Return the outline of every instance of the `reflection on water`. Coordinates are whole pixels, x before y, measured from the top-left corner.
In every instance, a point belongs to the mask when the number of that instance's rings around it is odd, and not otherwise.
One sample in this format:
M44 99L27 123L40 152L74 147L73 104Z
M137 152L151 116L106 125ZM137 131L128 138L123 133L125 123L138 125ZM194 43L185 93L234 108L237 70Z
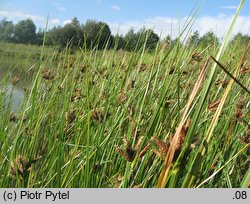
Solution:
M11 106L11 111L17 112L19 108L23 101L24 97L24 90L22 88L14 86L11 84L10 83L7 87L6 94L6 107L10 102Z
M12 111L17 111L21 104L24 98L24 94L25 94L24 88L29 89L31 88L34 74L38 68L40 63L38 59L34 59L29 57L22 57L24 58L16 57L12 57L1 55L0 56L0 90L5 88L6 92L6 103L10 102L11 106L12 107L10 107ZM51 62L45 61L47 62L43 62L43 65L50 67L54 66L56 62ZM10 83L12 78L19 78L18 83L14 86Z
M6 108L10 103L10 107L11 111L17 112L24 99L24 88L30 88L32 83L33 72L35 72L33 70L29 70L29 67L36 66L33 64L28 65L30 66L25 67L15 64L15 67L13 63L10 58L9 61L9 67L5 60L5 63L0 64L0 88L5 90L6 96L5 104ZM18 78L18 82L15 86L11 83L11 79L13 79L14 78Z

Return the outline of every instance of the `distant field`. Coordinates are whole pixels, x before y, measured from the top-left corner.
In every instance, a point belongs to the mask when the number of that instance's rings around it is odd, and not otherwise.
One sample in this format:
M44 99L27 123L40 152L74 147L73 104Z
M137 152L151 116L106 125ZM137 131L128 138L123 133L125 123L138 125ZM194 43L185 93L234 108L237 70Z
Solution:
M34 54L39 54L39 58L42 51L42 46L32 45L17 44L13 43L0 42L0 49L2 53L14 53L18 55L16 56L22 56L22 54L27 56L36 55ZM52 55L55 51L56 49L52 47L45 47L46 53Z

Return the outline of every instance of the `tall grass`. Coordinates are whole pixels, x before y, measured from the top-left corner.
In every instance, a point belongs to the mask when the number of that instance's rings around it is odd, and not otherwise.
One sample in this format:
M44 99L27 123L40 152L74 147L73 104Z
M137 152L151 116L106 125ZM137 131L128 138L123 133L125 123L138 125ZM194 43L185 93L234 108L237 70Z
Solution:
M195 11L193 17L186 22L178 40L169 48L158 44L154 52L148 52L143 45L131 52L104 49L103 51L82 49L71 55L69 46L61 53L57 64L51 65L49 56L40 63L39 69L34 76L30 90L17 113L11 113L11 108L5 107L6 97L4 84L8 82L8 78L1 82L0 107L0 187L153 187L157 186L162 187L247 187L249 183L249 122L249 94L236 84L232 87L234 80L208 60L211 55L224 64L229 61L231 65L228 69L232 73L239 61L244 64L244 49L238 51L238 45L226 50L227 38L220 49L209 47L205 50L201 47L194 48L179 42L188 37L196 15ZM234 72L234 76L246 87L249 82L249 73ZM211 104L220 99L219 105L212 108ZM228 86L221 85L221 80L227 80ZM245 51L246 59L250 55ZM200 57L197 61L197 53ZM235 60L231 61L233 55Z

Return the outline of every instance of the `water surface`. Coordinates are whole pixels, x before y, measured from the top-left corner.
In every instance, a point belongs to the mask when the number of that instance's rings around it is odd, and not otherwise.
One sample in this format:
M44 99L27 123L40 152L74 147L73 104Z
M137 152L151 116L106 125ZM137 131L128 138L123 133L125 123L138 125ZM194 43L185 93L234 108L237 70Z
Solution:
M17 59L14 57L6 57L6 56L0 58L0 89L5 92L5 98L6 96L5 105L6 107L10 102L10 107L11 111L17 112L24 99L25 93L24 89L29 89L32 85L32 80L34 73L34 71L38 65L38 63L32 60L22 59ZM14 85L12 81L13 77L14 78L18 79L18 82Z

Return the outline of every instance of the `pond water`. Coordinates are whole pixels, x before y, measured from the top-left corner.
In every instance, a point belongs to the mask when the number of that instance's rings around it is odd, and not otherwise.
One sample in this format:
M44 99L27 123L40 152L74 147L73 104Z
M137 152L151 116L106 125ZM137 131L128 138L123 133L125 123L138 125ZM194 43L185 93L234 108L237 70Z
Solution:
M24 93L25 94L23 89L18 87L14 87L12 84L8 84L6 92L6 104L4 105L9 105L7 104L11 103L11 111L17 112L20 106L23 101L24 97Z
M12 111L17 111L21 104L24 98L25 94L24 89L30 89L32 86L34 75L39 68L40 64L49 68L50 68L56 65L55 50L47 48L48 53L42 58L40 58L40 51L35 51L36 47L32 50L33 49L29 50L29 47L23 47L24 50L22 50L22 45L19 49L18 45L15 45L12 51L9 47L7 51L3 48L0 47L0 94L4 92L5 94L4 98L5 98L4 102L0 100L0 103L5 103L6 108L6 103L10 103L11 105L10 107ZM13 78L18 79L18 83L13 83Z
M22 62L21 58L19 62L18 60L8 57L5 57L0 59L0 90L5 93L5 108L10 102L10 107L11 111L17 112L24 98L25 94L24 88L28 89L30 88L32 84L32 80L34 71L31 68L30 70L31 66L33 69L36 65L37 67L36 63L32 62L33 61L27 62L27 60L23 60ZM10 82L15 78L19 81L14 85Z

